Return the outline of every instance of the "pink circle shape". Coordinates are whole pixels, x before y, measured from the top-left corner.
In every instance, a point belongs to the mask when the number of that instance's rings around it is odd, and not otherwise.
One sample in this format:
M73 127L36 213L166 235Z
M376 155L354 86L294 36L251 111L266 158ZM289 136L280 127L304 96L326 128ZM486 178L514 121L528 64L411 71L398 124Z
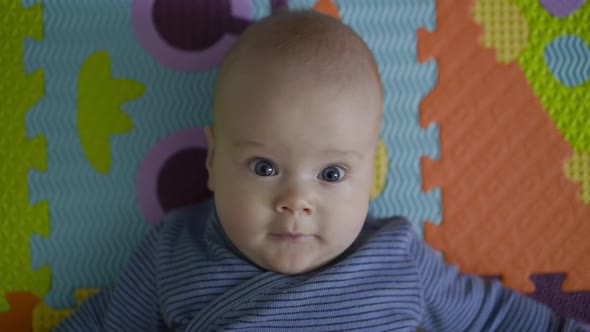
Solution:
M136 188L138 204L141 212L150 224L158 224L164 216L165 212L160 202L158 195L158 176L160 171L167 161L178 152L190 148L200 148L207 149L207 141L202 128L190 128L177 131L164 138L151 147L141 164L136 177Z
M136 36L146 51L157 60L160 64L173 69L189 72L205 70L214 67L219 64L223 56L233 44L237 37L226 34L212 46L206 50L202 51L190 51L182 50L172 47L161 38L152 19L152 10L154 6L154 0L134 0L132 4L132 25ZM232 16L247 19L251 19L252 13L252 7L251 0L230 0Z

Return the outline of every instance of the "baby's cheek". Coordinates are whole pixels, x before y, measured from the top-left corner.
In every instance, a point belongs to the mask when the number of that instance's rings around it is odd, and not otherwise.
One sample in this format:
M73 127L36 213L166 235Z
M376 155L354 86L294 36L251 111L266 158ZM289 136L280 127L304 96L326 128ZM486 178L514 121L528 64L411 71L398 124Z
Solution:
M229 186L225 192L225 207L232 211L232 219L239 219L241 224L245 225L249 225L260 219L269 209L270 203L269 192L248 182L241 181Z
M321 216L317 222L321 223L322 232L332 246L336 246L340 248L347 247L357 236L361 229L364 222L364 218L359 218L359 211L351 210L349 206L344 206L346 207L333 208L329 214Z

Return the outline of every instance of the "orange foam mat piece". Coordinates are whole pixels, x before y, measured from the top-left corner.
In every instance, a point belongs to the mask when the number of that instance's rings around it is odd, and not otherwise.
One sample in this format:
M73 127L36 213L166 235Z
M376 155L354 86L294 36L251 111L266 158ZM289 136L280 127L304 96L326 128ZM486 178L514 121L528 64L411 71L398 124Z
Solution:
M495 50L482 48L480 41L483 31L472 19L472 0L440 1L436 2L437 12L437 29L432 33L419 30L418 49L420 62L435 57L439 75L437 85L421 104L421 125L425 127L434 121L440 125L440 161L422 159L424 191L436 187L442 187L443 217L440 227L429 223L424 224L425 240L436 249L443 252L447 261L458 265L461 271L487 275L501 275L505 285L523 292L533 292L534 285L529 278L530 274L566 271L567 277L562 288L567 291L590 290L590 206L583 204L577 199L579 188L564 177L563 164L573 153L537 99L518 64L499 64L495 58Z
M0 312L0 327L2 331L19 332L30 332L32 329L32 321L33 309L41 302L39 298L28 292L18 292L10 293L10 292L5 295L10 305L10 311L6 312Z
M328 15L338 19L341 19L339 11L337 5L331 0L320 0L314 5L313 9L326 15Z

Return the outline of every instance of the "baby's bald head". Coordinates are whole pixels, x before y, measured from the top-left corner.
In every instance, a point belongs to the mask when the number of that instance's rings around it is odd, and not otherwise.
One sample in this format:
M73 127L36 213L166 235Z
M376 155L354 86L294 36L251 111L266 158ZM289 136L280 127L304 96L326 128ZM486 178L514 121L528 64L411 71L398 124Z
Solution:
M288 274L304 273L321 267L340 255L357 238L367 214L382 111L382 91L376 64L367 46L351 29L335 19L314 12L296 12L276 15L256 23L243 33L225 58L217 77L214 101L214 128L205 130L209 144L206 165L209 172L209 188L214 192L216 211L226 235L241 253L262 269ZM293 232L307 234L302 242L281 239L278 233Z
M343 95L352 89L371 89L382 99L382 87L376 63L369 49L360 37L350 28L337 19L312 11L300 11L298 12L283 12L266 18L249 27L239 38L225 57L216 78L214 101L214 123L216 127L229 113L234 112L227 103L243 85L258 85L262 88L267 88L267 94L282 94L284 90L314 84L319 87L331 87ZM382 108L366 113L367 120L376 119L380 124Z

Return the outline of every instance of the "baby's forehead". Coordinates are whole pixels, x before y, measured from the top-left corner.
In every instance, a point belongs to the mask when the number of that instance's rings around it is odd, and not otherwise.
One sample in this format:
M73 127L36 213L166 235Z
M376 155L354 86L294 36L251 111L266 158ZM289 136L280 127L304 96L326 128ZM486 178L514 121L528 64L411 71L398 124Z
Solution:
M292 80L296 79L305 82L305 79L331 78L342 83L358 81L365 79L373 80L380 87L380 80L376 64L369 49L360 37L350 28L336 19L316 13L308 12L297 12L272 16L254 24L242 34L224 59L219 71L216 84L216 94L223 93L228 82L234 81L241 76L246 76L250 79L263 78L269 75L274 79Z
M265 141L279 139L285 147L302 144L305 140L309 145L319 142L337 145L352 134L366 131L373 132L378 130L376 123L379 110L379 98L361 98L345 92L338 96L333 89L329 90L321 88L306 87L299 89L291 88L289 92L278 92L271 89L261 89L257 91L249 91L227 103L227 108L223 110L224 117L218 125L226 128L227 133L246 141L253 138L259 141Z
M307 70L302 70L297 67L275 70L268 68L257 71L255 78L248 75L241 79L236 78L233 88L228 89L222 111L227 112L228 116L247 117L252 117L268 122L278 122L291 121L304 117L309 121L327 121L331 119L339 119L369 112L373 107L375 112L380 111L379 107L381 103L380 92L377 85L351 79L329 78L340 74L323 74Z
M309 12L285 14L269 18L252 26L241 35L224 60L218 74L215 87L214 108L214 122L216 127L228 119L238 123L255 118L265 122L253 125L258 127L305 116L308 120L349 116L344 110L355 109L347 106L355 104L357 109L365 108L367 118L380 118L382 93L380 80L376 65L369 49L354 31L335 19ZM280 114L282 110L290 113Z

